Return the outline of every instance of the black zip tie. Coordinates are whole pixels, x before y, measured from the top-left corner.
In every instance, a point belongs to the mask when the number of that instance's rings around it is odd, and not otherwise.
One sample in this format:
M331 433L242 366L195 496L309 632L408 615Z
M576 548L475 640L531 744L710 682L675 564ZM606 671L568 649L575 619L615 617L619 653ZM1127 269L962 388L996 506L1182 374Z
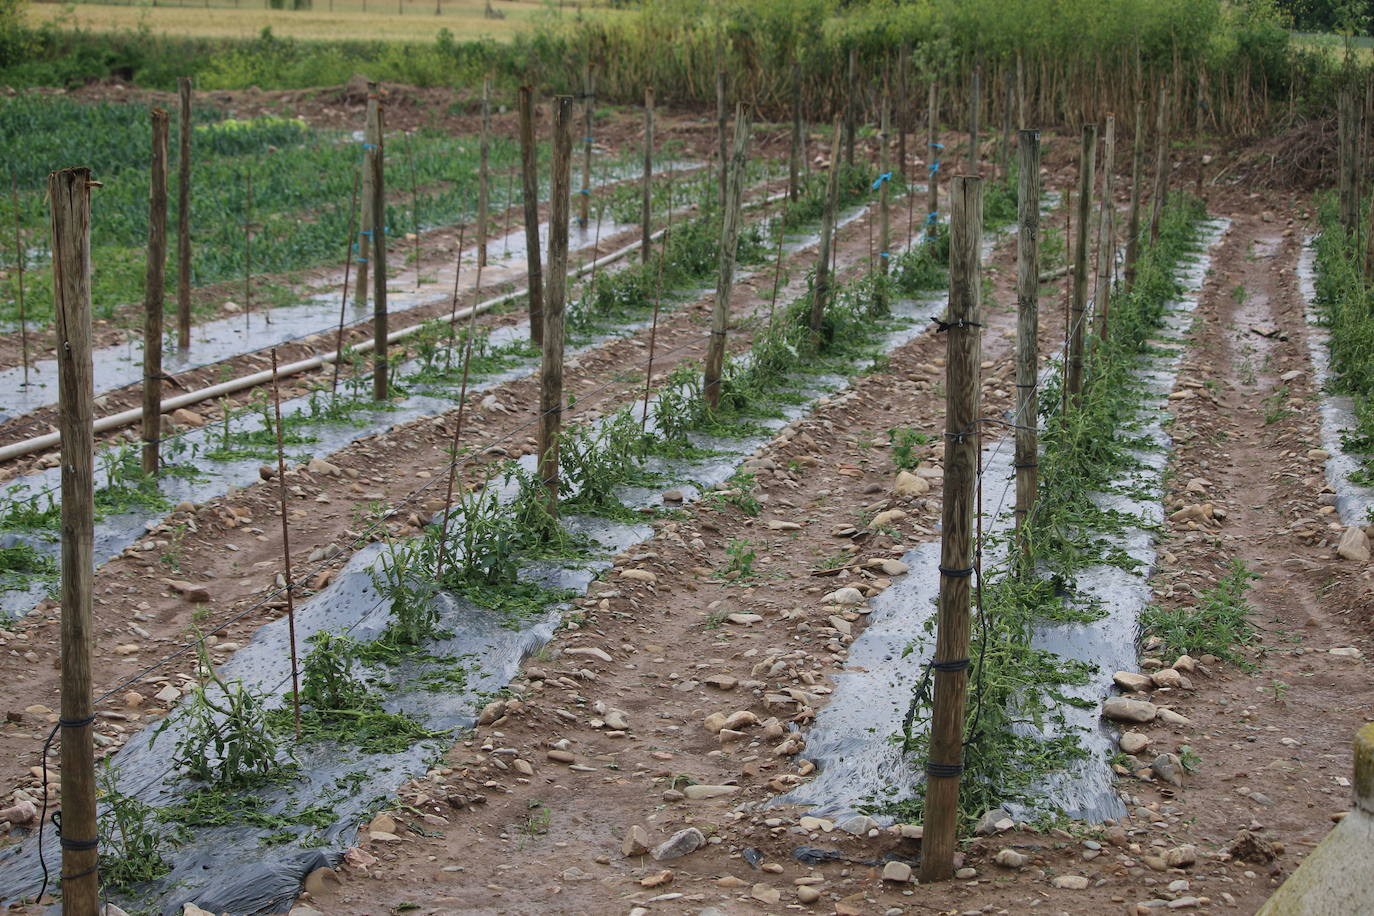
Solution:
M937 661L933 661L929 663L930 668L936 671L954 673L967 670L971 667L971 660L966 657L962 659L941 662Z
M726 336L728 331L724 330L719 330L713 329L709 332L711 335L722 336Z
M94 865L77 873L69 875L67 874L61 874L59 878L63 881L68 881L77 879L93 873L97 871L99 866L98 865Z
M973 575L974 571L974 567L970 567L962 569L953 569L945 567L942 565L937 568L941 574L952 578L965 578Z
M82 719L59 719L58 724L65 728L76 728L83 727L92 723L97 719L94 713Z
M174 376L165 373L153 374L147 374L145 373L143 377L145 381L159 380L177 382Z
M947 322L937 317L933 316L929 319L937 325L936 333L942 333L952 329L977 327L982 328L983 324L965 319L953 322Z
M1014 463L1012 468L1019 469L1025 469L1038 468L1038 462L1030 462L1028 463Z
M926 772L929 777L942 778L957 778L963 773L964 767L963 763L949 764L937 763L928 761L926 765Z
M1038 381L1027 384L1016 383L1013 387L1020 388L1034 388L1038 387Z

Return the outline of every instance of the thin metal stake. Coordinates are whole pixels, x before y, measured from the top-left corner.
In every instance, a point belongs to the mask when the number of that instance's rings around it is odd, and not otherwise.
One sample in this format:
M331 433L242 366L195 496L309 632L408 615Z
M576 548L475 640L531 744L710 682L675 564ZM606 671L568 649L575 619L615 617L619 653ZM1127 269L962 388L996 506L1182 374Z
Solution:
M348 233L346 237L345 270L343 281L336 346L331 385L331 395L336 395L339 376L340 363L343 357L343 336L351 265L353 258L353 240L356 229L357 206L360 177L359 171L355 171L352 195L350 206L350 223Z
M286 584L285 589L288 619L288 630L292 671L292 694L295 734L296 739L300 740L301 724L299 674L293 593L294 583L291 565L287 508L288 498L286 486L282 419L278 381L278 363L277 350L274 346L271 351L272 373L272 389L274 405L277 447L280 510L283 544L284 573Z

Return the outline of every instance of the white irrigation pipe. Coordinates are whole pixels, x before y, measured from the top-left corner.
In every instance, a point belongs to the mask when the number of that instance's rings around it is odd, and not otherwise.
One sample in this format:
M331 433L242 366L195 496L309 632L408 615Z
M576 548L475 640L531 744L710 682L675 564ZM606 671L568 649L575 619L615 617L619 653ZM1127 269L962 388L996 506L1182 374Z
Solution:
M161 413L168 413L187 406L263 384L272 379L271 369L254 373L161 401ZM59 433L52 433L0 447L0 463L50 448L59 444ZM286 377L317 368L338 359L341 353L337 350L280 366L277 377ZM141 418L142 408L133 408L94 420L94 432L99 433L130 424ZM641 241L636 241L596 260L584 264L569 274L576 279L597 268L614 262L641 248ZM453 319L465 318L473 313L482 314L499 305L526 294L527 290L516 290L456 312ZM423 322L390 332L387 338L388 344L416 335L433 322ZM365 353L374 349L375 341L368 339L346 350L350 353ZM667 230L661 229L651 235L652 241L660 238ZM764 205L785 195L775 195L765 199Z

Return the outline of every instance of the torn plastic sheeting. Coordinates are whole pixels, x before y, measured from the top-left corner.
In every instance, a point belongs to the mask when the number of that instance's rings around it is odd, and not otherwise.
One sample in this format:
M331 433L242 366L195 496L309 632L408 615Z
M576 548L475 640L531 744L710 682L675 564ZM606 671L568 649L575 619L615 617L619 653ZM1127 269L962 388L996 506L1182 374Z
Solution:
M1323 324L1316 304L1314 235L1304 239L1296 270L1300 293L1305 305L1307 343L1314 376L1314 388L1323 393L1319 405L1321 440L1324 448L1330 456L1325 463L1326 480L1336 493L1336 507L1341 520L1346 526L1365 526L1374 516L1374 489L1353 483L1352 476L1363 467L1361 462L1344 451L1342 444L1345 432L1357 426L1353 402L1349 396L1332 394L1329 390L1332 375L1328 345L1330 334Z
M817 775L774 803L808 805L815 815L842 818L920 794L922 761L903 751L899 741L914 685L920 681L933 650L935 605L938 596L940 543L930 541L906 552L907 575L870 601L867 625L850 646L846 670L837 674L835 689L807 736L807 757L817 765ZM1148 487L1153 497L1146 502L1103 493L1098 504L1133 514L1145 523L1109 538L1143 565L1137 574L1102 565L1080 570L1075 579L1084 595L1100 600L1108 615L1090 624L1066 624L1036 629L1032 644L1096 666L1098 678L1064 692L1095 702L1088 711L1060 704L1068 729L1078 729L1090 754L1031 789L1071 816L1098 821L1124 813L1106 758L1115 746L1114 735L1101 720L1099 702L1113 691L1111 673L1135 663L1139 613L1152 599L1148 576L1156 555L1153 536L1146 528L1163 518L1158 499L1170 440L1161 422L1181 357L1177 354L1147 358L1139 374L1155 402L1141 405L1149 436L1162 451L1136 453L1145 467L1134 475L1134 483ZM1181 265L1177 273L1184 295L1173 302L1162 333L1179 338L1195 308L1211 254ZM1002 482L1014 477L1009 442L984 447L983 480ZM985 493L984 505L992 511L982 524L986 533L1005 532L1011 523L1014 504L999 499L995 504ZM1230 226L1228 219L1202 222L1200 244L1210 253ZM986 569L996 564L998 558L991 551L984 559ZM1028 806L1008 806L1026 813Z

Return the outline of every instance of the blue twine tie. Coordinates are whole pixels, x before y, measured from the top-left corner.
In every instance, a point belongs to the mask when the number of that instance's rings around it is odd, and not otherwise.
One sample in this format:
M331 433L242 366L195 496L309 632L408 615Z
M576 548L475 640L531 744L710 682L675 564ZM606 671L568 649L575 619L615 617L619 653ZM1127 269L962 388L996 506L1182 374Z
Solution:
M873 181L872 186L872 190L878 190L884 181L889 181L892 179L893 173L889 171L881 174L878 178Z

